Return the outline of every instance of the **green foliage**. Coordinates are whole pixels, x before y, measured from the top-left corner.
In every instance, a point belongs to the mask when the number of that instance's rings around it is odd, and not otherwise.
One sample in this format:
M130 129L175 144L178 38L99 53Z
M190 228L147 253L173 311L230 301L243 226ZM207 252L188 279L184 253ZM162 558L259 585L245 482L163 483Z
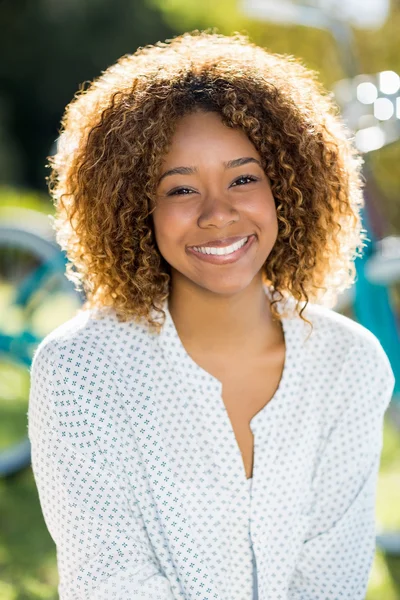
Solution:
M400 514L398 509L400 502L400 432L386 416L384 431L384 444L382 453L377 495L376 511L378 532L390 530L400 531ZM396 568L395 577L400 578L400 557L396 560L396 564L392 565L379 549L376 554L371 573L366 600L400 600L400 588L396 586L390 568Z
M0 221L3 215L10 214L10 209L15 208L24 208L41 212L42 213L49 214L53 212L54 208L50 198L47 194L29 189L20 189L6 185L2 186L0 184Z
M64 109L83 82L94 79L121 56L135 51L138 47L169 37L174 33L164 21L160 11L141 0L128 1L124 0L65 0L61 1L36 0L32 2L0 2L0 20L1 24L0 55L8 59L0 61L0 106L8 117L0 128L0 158L11 152L19 162L18 169L0 169L0 182L30 186L44 190L47 158L53 151ZM15 142L15 152L7 142L11 139Z

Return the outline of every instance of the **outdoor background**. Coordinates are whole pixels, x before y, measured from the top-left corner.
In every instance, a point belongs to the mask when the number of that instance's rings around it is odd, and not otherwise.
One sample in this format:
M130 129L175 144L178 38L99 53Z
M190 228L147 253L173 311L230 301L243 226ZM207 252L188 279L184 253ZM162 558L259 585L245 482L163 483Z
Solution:
M43 287L29 311L15 301L15 290L30 267L38 265L26 249L11 254L2 243L1 225L35 231L46 237L53 209L46 188L47 158L54 151L63 110L83 82L91 80L124 54L132 53L140 46L171 38L186 31L215 27L220 33L231 34L236 31L249 34L254 42L272 51L301 57L305 65L319 72L322 83L329 89L348 77L343 50L328 31L297 24L281 24L246 16L237 0L1 0L0 5L0 284L0 452L23 440L27 430L26 416L29 387L29 353L37 340L74 314L80 301L76 294L66 292L60 282L58 294ZM13 473L0 475L0 599L5 600L53 600L57 598L57 575L55 546L45 527L29 462L24 468L15 468ZM400 102L397 116L389 122L391 143L377 144L375 149L368 152L369 192L373 198L373 223L379 239L400 234L400 151L399 132ZM400 72L399 32L400 28L400 0L392 0L387 16L380 25L353 29L352 48L359 73L375 75L382 71ZM400 423L391 412L385 419L384 443L377 498L377 521L380 532L400 530ZM367 600L400 600L400 546L394 537L392 552L377 551L368 588ZM387 288L398 324L400 308L399 281L392 278ZM344 314L357 319L357 313L349 307L343 309ZM354 104L342 83L343 100ZM21 332L29 329L33 337L23 337ZM26 358L22 344L31 345Z

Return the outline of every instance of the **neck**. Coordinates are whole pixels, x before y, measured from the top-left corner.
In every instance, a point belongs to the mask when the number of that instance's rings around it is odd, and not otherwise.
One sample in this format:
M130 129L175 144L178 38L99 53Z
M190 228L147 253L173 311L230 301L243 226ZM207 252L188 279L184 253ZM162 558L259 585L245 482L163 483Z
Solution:
M216 358L226 356L248 359L270 350L282 340L282 330L279 322L272 319L269 299L264 289L262 280L255 278L248 287L236 294L228 296L213 293L203 288L182 282L172 287L168 300L168 308L179 336L186 349L194 353L205 353Z

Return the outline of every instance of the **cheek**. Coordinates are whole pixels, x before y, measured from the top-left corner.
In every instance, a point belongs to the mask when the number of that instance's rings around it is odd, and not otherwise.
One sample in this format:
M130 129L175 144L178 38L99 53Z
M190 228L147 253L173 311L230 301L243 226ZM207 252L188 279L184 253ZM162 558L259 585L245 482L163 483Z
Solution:
M277 213L274 199L270 191L267 194L255 197L252 203L248 207L248 215L263 228L277 226Z
M276 209L274 202L270 203L269 203L264 213L264 221L266 225L267 226L277 228L278 226L278 221Z
M278 237L279 225L276 210L274 205L268 211L265 217L264 228L267 232L267 236L271 242L275 243Z
M189 213L178 206L169 206L167 207L158 207L153 213L153 222L156 241L160 249L167 248L171 244L179 240L184 237L184 234L187 230L191 221Z

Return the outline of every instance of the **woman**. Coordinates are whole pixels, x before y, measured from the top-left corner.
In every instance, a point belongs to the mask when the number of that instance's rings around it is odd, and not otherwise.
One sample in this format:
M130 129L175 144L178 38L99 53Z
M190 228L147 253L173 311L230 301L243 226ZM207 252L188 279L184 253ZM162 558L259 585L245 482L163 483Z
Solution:
M87 302L77 315L47 336L37 349L32 366L29 423L33 468L46 525L57 546L60 599L247 600L363 599L374 552L374 498L382 441L382 419L394 388L394 376L384 350L372 332L332 310L338 294L354 282L354 258L365 240L360 219L362 200L361 162L331 100L310 71L293 58L265 52L239 33L231 37L197 30L122 58L68 104L57 153L51 160L50 190L55 201L57 240L69 256L68 276L86 291Z

